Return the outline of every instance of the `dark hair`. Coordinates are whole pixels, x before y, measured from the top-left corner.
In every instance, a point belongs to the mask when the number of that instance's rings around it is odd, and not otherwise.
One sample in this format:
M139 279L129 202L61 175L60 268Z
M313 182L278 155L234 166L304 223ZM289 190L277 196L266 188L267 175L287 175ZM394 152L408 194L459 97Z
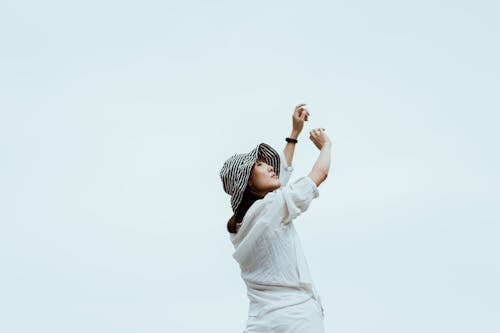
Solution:
M244 192L241 203L240 203L233 216L229 220L227 224L227 230L231 233L237 233L237 228L236 224L241 223L245 215L248 210L256 200L262 199L263 198L253 193L250 189L248 185Z

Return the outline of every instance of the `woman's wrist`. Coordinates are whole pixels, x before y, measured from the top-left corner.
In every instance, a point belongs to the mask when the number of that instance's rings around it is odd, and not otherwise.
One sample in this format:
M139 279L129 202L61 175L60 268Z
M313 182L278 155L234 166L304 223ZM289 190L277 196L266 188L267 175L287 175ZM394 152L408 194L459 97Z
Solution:
M296 130L292 130L290 135L289 138L296 139L297 139L300 134L300 131Z
M332 143L330 142L325 142L322 147L323 150L323 148L326 149L331 149L332 147Z

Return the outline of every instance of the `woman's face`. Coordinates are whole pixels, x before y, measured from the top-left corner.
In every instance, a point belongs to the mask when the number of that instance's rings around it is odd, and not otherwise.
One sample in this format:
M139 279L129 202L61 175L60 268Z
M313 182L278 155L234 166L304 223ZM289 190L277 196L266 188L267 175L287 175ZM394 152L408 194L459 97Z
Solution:
M254 165L250 175L249 184L251 190L256 193L263 197L268 193L273 191L281 186L281 184L277 176L274 171L273 167L262 160L257 160Z

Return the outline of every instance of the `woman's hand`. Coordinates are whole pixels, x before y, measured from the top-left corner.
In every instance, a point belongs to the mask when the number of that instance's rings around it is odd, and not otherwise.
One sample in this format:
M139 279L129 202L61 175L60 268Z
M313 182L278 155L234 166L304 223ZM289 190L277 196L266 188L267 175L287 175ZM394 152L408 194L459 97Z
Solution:
M317 128L310 131L310 140L314 143L316 147L320 150L326 145L331 147L331 141L327 134L325 133L325 129L323 128Z
M305 107L305 104L298 104L295 108L292 118L293 118L293 128L289 138L295 139L298 138L303 128L305 121L308 121L309 113ZM284 153L286 160L287 166L291 166L293 158L295 148L295 144L288 142L285 147Z
M307 104L300 104L295 107L295 109L292 117L293 119L293 132L297 134L297 135L302 131L304 124L305 121L308 121L309 113L305 106Z

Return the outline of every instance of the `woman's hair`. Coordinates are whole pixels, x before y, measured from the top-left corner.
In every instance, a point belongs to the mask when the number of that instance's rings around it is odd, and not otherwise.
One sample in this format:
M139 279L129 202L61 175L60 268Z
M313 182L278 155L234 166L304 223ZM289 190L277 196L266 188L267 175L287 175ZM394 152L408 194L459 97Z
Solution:
M234 214L229 220L227 224L227 230L231 233L237 233L237 223L241 223L246 213L253 203L258 200L263 198L254 193L250 189L248 185L245 190L240 204Z
M227 230L231 233L237 233L237 223L241 223L245 215L248 210L256 200L262 199L263 197L258 195L251 191L250 187L247 183L241 202L236 210L234 214L229 220L227 224ZM256 163L261 161L266 162L264 158L258 157Z

